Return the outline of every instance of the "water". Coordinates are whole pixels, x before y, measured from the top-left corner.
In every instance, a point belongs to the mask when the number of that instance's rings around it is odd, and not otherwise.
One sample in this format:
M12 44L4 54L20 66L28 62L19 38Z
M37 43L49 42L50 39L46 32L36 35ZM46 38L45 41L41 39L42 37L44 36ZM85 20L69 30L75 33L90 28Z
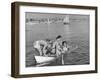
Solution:
M64 64L67 65L80 65L89 64L89 48L88 44L89 46L88 41L80 41L74 42L68 41L69 45L73 46L74 48L76 44L78 47L78 48L69 53L64 54ZM35 51L35 48L34 50L32 46L28 46L27 49L30 51L28 52L27 50L26 57L26 67L32 67L33 65L33 68L36 64L36 61L34 57L34 55L39 55L39 53ZM53 66L62 65L61 60L61 59L61 58L54 61L49 64L45 65L46 66Z
M69 20L70 24L66 25L64 25L61 21L60 23L44 24L33 24L35 25L30 24L26 24L26 38L25 36L26 40L26 67L34 67L36 65L36 61L34 57L34 55L39 55L39 53L35 51L35 49L33 47L33 42L37 40L47 39L48 38L54 40L55 40L56 36L61 35L62 35L64 41L65 39L68 43L68 45L75 47L77 44L78 48L70 53L66 53L64 56L64 61L65 65L80 65L89 64L90 60L89 62L89 16L85 15L69 15ZM60 59L50 63L49 65L45 65L47 66L51 66L62 65L61 62L61 57ZM53 16L54 18L54 14L46 14L48 15L46 16L44 14L44 17ZM35 16L32 17L35 17L37 16L38 17L42 17L43 16L39 16L41 14L37 14ZM31 18L33 14L31 15L30 15ZM28 19L29 17L29 16L27 16ZM57 16L60 17L60 15ZM28 12L27 14L29 14Z

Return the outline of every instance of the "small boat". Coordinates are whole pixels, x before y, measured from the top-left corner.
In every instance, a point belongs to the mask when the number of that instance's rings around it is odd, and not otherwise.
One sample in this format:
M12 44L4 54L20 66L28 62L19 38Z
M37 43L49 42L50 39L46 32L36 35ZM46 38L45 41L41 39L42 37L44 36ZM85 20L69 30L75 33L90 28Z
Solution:
M42 56L35 56L36 61L38 64L43 63L49 62L50 61L55 60L55 57Z
M34 56L36 61L36 66L39 67L47 65L51 63L57 59L58 59L58 57L52 56Z

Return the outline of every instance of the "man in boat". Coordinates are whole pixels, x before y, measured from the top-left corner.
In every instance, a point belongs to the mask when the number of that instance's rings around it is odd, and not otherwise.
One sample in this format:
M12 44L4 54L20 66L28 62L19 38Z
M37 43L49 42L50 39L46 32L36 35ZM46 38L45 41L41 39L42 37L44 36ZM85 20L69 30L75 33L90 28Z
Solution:
M62 36L60 35L59 34L56 38L55 42L53 44L53 53L55 53L57 57L61 55L62 48L61 50L62 42Z
M35 49L39 52L40 56L44 56L45 54L43 52L43 47L44 49L47 45L47 40L38 40L34 42L33 45Z

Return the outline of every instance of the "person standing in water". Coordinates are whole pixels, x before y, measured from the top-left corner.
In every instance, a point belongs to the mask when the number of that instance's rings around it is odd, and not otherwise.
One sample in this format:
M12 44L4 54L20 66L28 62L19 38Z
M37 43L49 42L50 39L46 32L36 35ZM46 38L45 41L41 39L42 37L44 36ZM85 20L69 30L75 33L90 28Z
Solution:
M69 51L69 45L68 47L67 41L63 41L62 44L62 54L67 53L68 49Z
M69 48L68 49L67 41L63 41L62 44L62 52L61 50L62 56L62 65L66 64L64 62L64 54L67 53Z
M61 50L62 42L62 36L60 35L59 34L56 38L55 42L53 44L53 53L55 53L58 58L61 54L61 52L62 48Z

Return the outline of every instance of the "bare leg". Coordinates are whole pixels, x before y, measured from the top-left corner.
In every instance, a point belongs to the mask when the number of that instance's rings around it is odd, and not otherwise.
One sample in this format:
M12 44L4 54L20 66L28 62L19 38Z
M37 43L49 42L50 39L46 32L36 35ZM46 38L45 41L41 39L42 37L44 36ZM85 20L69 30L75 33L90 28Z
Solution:
M64 59L62 54L62 65L64 65Z
M47 51L45 46L43 49L43 55L46 56L46 53Z
M40 56L42 56L42 52L41 48L38 48L38 50L40 54Z

